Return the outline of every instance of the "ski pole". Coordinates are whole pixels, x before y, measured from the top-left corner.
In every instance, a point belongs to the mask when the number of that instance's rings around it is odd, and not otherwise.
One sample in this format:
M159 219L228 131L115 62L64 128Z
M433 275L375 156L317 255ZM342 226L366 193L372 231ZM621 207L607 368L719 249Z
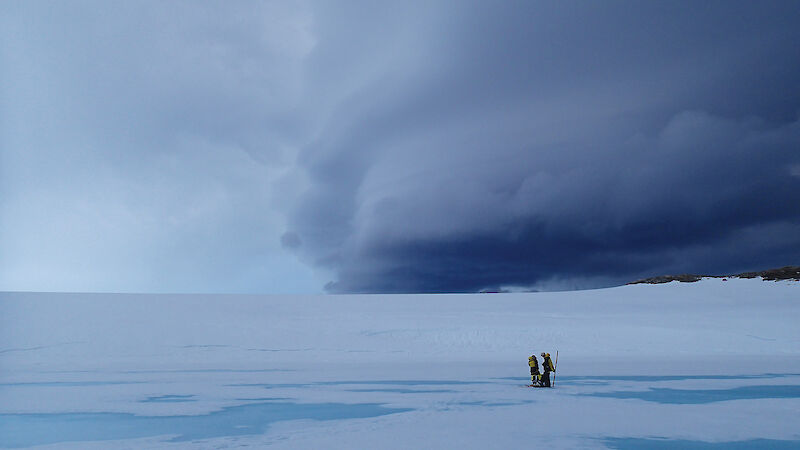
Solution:
M555 385L555 381L557 373L557 369L558 353L558 349L557 352L556 359L554 365L554 370L552 386L553 388Z

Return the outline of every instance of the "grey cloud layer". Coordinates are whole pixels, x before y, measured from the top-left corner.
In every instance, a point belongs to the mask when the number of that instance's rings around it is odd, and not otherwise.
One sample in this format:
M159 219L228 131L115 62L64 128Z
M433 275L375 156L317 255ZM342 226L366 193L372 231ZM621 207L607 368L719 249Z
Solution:
M173 2L9 2L0 5L2 24L2 158L0 290L47 290L179 292L316 292L311 272L282 250L277 238L284 228L281 190L291 189L291 183L278 182L294 161L298 136L306 134L307 120L295 113L302 94L302 61L314 46L309 13L302 5L253 2L221 3Z

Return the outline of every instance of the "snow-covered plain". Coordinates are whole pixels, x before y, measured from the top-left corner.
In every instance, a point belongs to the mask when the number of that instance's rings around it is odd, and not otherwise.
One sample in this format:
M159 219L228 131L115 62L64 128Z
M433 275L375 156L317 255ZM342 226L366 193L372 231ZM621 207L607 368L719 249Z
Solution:
M578 292L460 295L259 296L59 294L0 293L0 447L85 448L222 448L243 446L285 448L517 448L540 446L559 448L800 448L800 283L707 279L697 283L631 286ZM533 352L560 352L554 390L523 388L529 380L527 358Z

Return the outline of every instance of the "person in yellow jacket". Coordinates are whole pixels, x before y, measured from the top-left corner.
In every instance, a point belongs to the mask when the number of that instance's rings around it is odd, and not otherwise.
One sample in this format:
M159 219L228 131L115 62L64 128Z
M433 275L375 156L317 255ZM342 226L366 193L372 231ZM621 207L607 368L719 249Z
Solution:
M550 373L551 371L555 372L555 368L549 354L550 353L542 352L541 355L543 357L543 361L542 365L543 369L543 373L541 377L542 385L544 387L551 387L550 378Z
M540 378L541 376L539 372L539 366L538 361L535 355L531 355L529 358L529 363L531 378L531 384L534 386L538 386L540 383Z

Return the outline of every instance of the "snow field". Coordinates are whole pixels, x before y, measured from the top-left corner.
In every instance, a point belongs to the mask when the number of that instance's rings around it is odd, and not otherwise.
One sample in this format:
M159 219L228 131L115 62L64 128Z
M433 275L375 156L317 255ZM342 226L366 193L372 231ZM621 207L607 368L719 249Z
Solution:
M708 279L691 284L639 285L589 291L517 294L358 296L234 296L0 293L0 430L16 440L0 438L0 446L40 445L62 448L220 447L268 444L276 448L512 448L548 441L553 448L618 448L613 438L643 439L645 447L659 439L720 443L764 439L791 446L800 442L800 326L800 283ZM30 413L54 424L96 413L84 420L107 420L109 433L100 440L62 435L34 439ZM527 355L560 350L555 390L521 388L528 380ZM148 435L146 428L161 416L166 434ZM3 418L30 435L3 428ZM329 403L342 417L324 418ZM277 404L287 412L273 412Z

